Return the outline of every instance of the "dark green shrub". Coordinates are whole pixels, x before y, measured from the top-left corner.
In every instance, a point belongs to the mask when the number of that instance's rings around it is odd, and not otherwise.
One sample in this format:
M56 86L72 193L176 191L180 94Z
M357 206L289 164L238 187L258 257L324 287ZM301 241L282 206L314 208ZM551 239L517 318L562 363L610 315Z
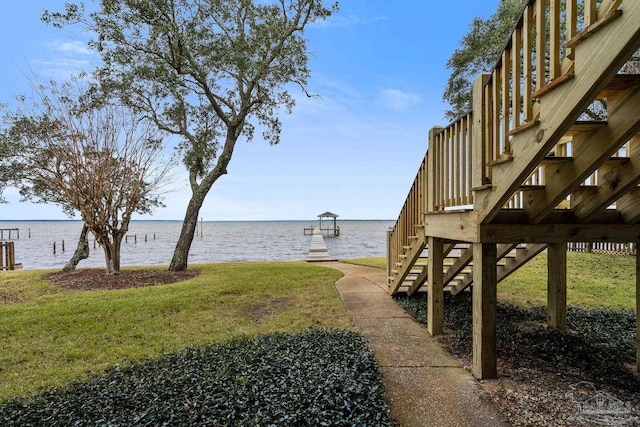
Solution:
M251 340L243 339L224 345L190 349L124 368L114 367L101 376L87 382L74 384L64 390L54 390L27 400L16 400L0 405L0 425L41 426L128 426L132 425L241 426L291 425L300 426L390 426L381 378L375 359L362 337L352 332L313 330L296 335L274 334Z
M571 369L580 369L580 379L616 385L631 390L640 390L640 381L625 368L624 363L634 363L635 357L636 321L634 312L621 310L568 308L568 330L564 332L546 328L546 307L536 306L527 309L509 304L499 303L497 309L497 345L498 357L514 365L549 368L565 372ZM472 351L472 296L468 293L455 298L445 293L445 328L453 332L446 340L446 344L452 353L470 358ZM399 297L395 300L418 321L426 324L426 296L422 295L411 298Z

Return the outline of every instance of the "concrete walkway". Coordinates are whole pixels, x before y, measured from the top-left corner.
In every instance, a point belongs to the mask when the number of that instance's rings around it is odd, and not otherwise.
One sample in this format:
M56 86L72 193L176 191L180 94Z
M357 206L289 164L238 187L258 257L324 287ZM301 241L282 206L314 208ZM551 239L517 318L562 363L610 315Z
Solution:
M388 405L393 419L403 427L418 426L506 426L496 409L487 401L481 397L483 392L475 379L427 332L426 328L412 319L386 292L386 275L383 270L337 262L327 262L322 265L342 271L346 275L335 283L355 327L365 337L376 356L383 376Z

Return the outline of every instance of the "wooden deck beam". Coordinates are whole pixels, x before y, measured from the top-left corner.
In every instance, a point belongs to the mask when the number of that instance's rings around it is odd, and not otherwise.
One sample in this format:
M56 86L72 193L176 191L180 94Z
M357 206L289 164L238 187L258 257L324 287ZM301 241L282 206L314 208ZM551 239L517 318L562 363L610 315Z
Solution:
M466 242L473 242L478 241L476 215L475 211L465 211L463 212L447 212L426 214L424 226L426 235L450 240Z
M547 256L548 277L547 296L547 323L548 327L560 330L566 330L567 324L567 304L566 299L567 265L566 258L567 246L566 241L562 243L553 243L548 245Z
M497 256L497 249L495 244L473 243L473 252L474 265L473 274L474 278L473 295L473 375L480 379L491 379L497 377L497 343L496 334L497 312L497 272L496 268Z
M429 285L428 289L427 326L428 332L433 336L441 335L443 332L444 316L443 293L443 273L444 251L444 240L439 238L427 237L429 254L428 261L428 273L427 273Z
M640 224L579 224L575 223L563 224L556 223L546 224L510 224L488 224L480 226L480 241L487 243L557 243L575 241L579 242L594 241L617 242L630 242L640 239Z

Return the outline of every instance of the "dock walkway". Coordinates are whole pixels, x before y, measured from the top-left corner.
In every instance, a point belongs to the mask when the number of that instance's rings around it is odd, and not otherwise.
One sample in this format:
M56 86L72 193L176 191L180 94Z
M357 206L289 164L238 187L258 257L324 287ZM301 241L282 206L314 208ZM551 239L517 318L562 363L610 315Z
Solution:
M315 228L312 237L310 247L308 253L307 260L308 262L329 261L334 261L329 255L323 236L319 228Z

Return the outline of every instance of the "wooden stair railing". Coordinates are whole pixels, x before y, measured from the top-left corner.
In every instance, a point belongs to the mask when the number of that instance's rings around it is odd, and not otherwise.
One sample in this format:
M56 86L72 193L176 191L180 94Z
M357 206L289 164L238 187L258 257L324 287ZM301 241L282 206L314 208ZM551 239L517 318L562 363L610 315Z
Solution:
M530 0L495 69L474 84L473 111L444 128L432 128L428 152L425 156L397 221L388 238L388 262L389 292L394 295L402 287L415 294L427 282L426 271L424 252L428 254L424 215L435 213L445 214L454 209L472 209L478 224L490 223L504 208L524 210L530 223L539 223L557 208L570 209L579 221L587 222L615 202L625 221L640 221L640 157L637 135L640 131L640 116L632 112L640 111L640 76L615 74L640 45L640 4L626 0L582 0L585 14L578 16L578 0ZM607 122L577 122L577 118L597 96L608 100ZM451 283L472 265L470 250L462 252L445 271L445 284ZM626 149L626 155L615 157L621 148ZM458 282L465 288L470 280Z
M640 47L640 0L529 0L495 69L474 81L472 112L444 128L433 128L429 134L429 149L396 224L389 232L389 293L428 291L429 333L442 333L443 309L441 294L445 288L456 294L473 285L473 374L479 378L497 377L496 336L496 284L547 247L548 253L548 292L547 317L550 328L566 328L566 253L568 241L632 241L640 232L640 76L616 74ZM577 121L597 98L606 99L606 121L592 122ZM452 250L460 241L471 245L470 249ZM640 348L636 356L640 368Z
M633 87L638 81L633 78L616 78L616 73L640 46L640 5L631 1L604 1L597 9L595 1L585 0L584 28L578 28L577 1L571 0L566 2L537 0L529 3L499 62L485 82L478 83L474 100L474 126L480 126L474 136L476 146L483 150L484 164L489 166L487 173L491 191L478 191L473 197L478 199L478 222L485 223L491 222L538 167L549 152L571 131L577 119L598 95L608 97L608 121L594 132L596 139L604 141L595 149L582 154L584 161L570 186L546 191L547 199L537 205L529 216L540 222L574 188L597 167L639 130L640 124L629 121L631 111L637 107L638 98ZM583 129L581 138L592 143L591 132ZM566 31L559 23L566 15ZM554 179L553 184L565 183L564 179ZM576 150L574 164L569 169L573 169L578 158ZM546 31L536 31L544 25Z

